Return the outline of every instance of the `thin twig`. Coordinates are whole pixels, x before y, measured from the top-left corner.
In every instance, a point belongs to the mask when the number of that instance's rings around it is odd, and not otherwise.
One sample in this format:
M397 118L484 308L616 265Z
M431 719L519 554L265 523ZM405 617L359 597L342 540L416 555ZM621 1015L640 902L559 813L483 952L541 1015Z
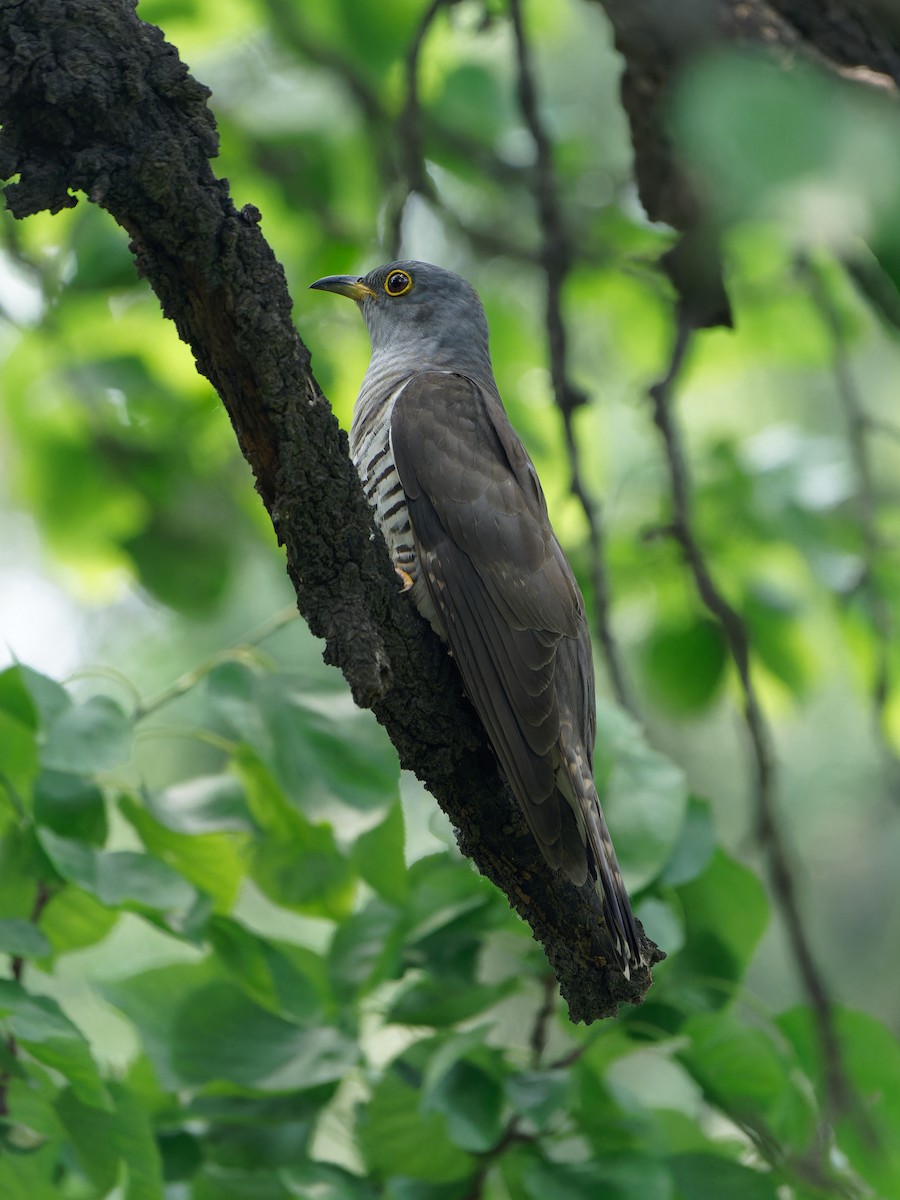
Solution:
M238 646L218 651L196 667L184 674L155 696L136 706L133 712L133 720L139 721L176 699L188 693L219 664L239 658L246 648L255 646L300 616L296 607L287 607L268 619L249 633Z
M648 390L653 404L653 419L662 437L669 474L674 517L669 530L679 544L699 594L708 611L719 623L737 669L744 700L744 719L749 734L755 780L756 835L766 856L773 893L785 924L798 969L812 1011L823 1060L826 1107L831 1121L850 1107L852 1092L845 1074L830 996L809 944L799 905L787 843L778 819L776 796L776 771L770 733L760 707L750 667L750 644L745 622L714 582L691 522L691 490L687 462L673 410L673 391L691 341L692 330L686 319L679 315L674 345L666 375Z
M521 1128L522 1121L518 1113L508 1121L495 1145L480 1156L478 1166L462 1200L481 1200L485 1183L490 1169L512 1145L535 1140L533 1135L524 1133ZM542 981L542 1000L537 1010L529 1039L532 1069L537 1070L542 1064L548 1038L550 1025L556 1008L557 987L553 974L547 974Z
M469 1187L461 1200L481 1200L488 1173L493 1166L513 1144L535 1140L532 1135L523 1134L520 1130L520 1119L517 1115L511 1119L504 1129L496 1144L480 1156L479 1164L470 1182Z
M410 198L414 193L431 197L433 190L425 170L422 140L419 88L419 63L426 37L439 11L454 0L431 0L418 25L407 49L405 58L406 96L404 106L397 123L397 141L401 148L402 182L388 211L386 240L390 258L395 259L399 256L402 237L402 221Z
M637 715L618 645L612 631L610 590L605 555L605 531L600 511L584 484L577 441L573 426L574 412L588 401L587 393L573 383L569 370L567 336L562 307L563 288L573 260L573 253L562 210L554 167L552 145L541 118L529 48L523 22L520 0L509 0L509 9L515 40L518 77L517 92L520 110L535 147L535 163L532 178L542 237L540 259L546 278L545 318L547 331L551 380L556 404L562 416L570 470L570 490L582 507L589 530L595 625L612 690L619 704Z
M379 172L384 180L394 179L396 172L394 160L392 130L388 115L377 87L366 78L349 57L334 47L318 39L308 30L301 17L301 8L289 0L266 0L273 28L277 30L280 40L312 63L325 67L342 82L365 119Z
M859 586L870 612L875 645L875 665L871 689L871 698L876 734L886 760L895 770L900 764L885 734L885 717L891 689L890 661L895 632L892 610L877 581L877 561L885 549L878 527L878 505L868 436L875 425L865 409L849 367L846 342L839 314L821 272L811 260L804 256L797 264L808 284L811 297L827 329L832 344L832 371L847 430L847 438L857 482L855 501L858 526L862 543L863 571Z
M537 1012L530 1040L530 1045L532 1060L532 1068L537 1069L542 1063L547 1043L551 1021L556 1008L557 990L555 980L551 973L543 976L543 993L542 1002Z

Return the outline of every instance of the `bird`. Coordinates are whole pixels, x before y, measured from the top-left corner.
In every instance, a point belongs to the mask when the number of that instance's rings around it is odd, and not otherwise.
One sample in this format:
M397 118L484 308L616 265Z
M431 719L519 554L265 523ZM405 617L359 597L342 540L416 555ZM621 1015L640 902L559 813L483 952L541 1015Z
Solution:
M546 502L535 468L504 409L493 371L486 314L476 291L459 275L433 264L403 259L380 266L363 276L333 275L318 279L309 287L354 299L368 328L372 353L354 408L349 438L351 456L405 592L450 650L504 775L546 862L580 888L591 878L600 900L613 959L624 976L644 964L640 937L594 782L595 688L591 642L580 587L550 524Z

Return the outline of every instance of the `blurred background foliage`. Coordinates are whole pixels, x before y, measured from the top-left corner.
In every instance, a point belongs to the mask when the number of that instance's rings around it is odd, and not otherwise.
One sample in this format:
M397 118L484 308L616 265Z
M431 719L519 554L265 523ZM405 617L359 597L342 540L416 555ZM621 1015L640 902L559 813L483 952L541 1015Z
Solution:
M125 235L92 205L0 225L0 655L0 985L1 1193L8 1200L287 1200L520 1200L757 1200L900 1195L900 964L898 757L900 753L900 419L896 403L900 185L897 111L875 92L745 55L713 56L687 78L672 116L683 152L707 184L722 237L735 325L697 336L678 385L677 406L693 482L692 527L717 583L750 631L752 677L774 739L778 800L809 943L828 992L838 1055L830 1058L767 886L737 672L719 626L701 602L673 540L669 471L646 391L665 371L674 335L673 295L655 263L674 235L647 222L637 199L610 31L599 4L531 0L523 12L565 220L578 251L563 292L571 376L590 398L574 419L583 474L604 521L613 628L638 718L621 710L601 664L598 756L611 824L640 918L668 954L645 1005L591 1030L569 1025L540 952L500 896L458 856L449 826L367 712L360 712L294 613L280 554L223 410L133 268ZM354 308L304 290L319 275L365 270L398 254L437 261L467 276L486 302L501 393L541 473L554 521L593 608L595 565L549 380L532 137L517 104L515 49L505 4L468 0L438 14L420 43L417 121L407 106L410 49L423 29L424 1L141 0L139 15L159 25L212 96L234 200L260 208L264 232L284 266L317 377L346 427L369 348Z

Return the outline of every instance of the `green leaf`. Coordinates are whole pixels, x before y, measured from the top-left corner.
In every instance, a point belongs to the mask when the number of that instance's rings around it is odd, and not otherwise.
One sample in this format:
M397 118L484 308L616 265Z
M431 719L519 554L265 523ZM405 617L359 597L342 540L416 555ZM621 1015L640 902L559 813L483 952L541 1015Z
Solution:
M715 829L709 803L697 796L689 796L684 822L678 839L660 877L660 883L675 886L685 883L701 874L709 864L715 849Z
M745 1167L738 1163L717 1155L696 1153L675 1156L669 1159L669 1166L680 1196L688 1197L692 1200L777 1200L778 1190L771 1176Z
M100 1194L104 1195L115 1187L119 1169L120 1155L114 1139L115 1123L115 1114L84 1103L72 1088L64 1088L56 1100L56 1112L67 1136L81 1169Z
M239 779L245 790L248 808L255 826L273 837L288 840L299 833L306 823L296 808L291 805L273 772L250 746L239 745L234 756L234 765Z
M116 1105L115 1140L127 1173L123 1200L163 1200L165 1193L160 1155L150 1116L143 1107L138 1097L123 1085L115 1082L109 1085Z
M446 1116L448 1134L451 1140L462 1149L475 1153L487 1152L498 1140L502 1131L503 1089L498 1080L470 1061L462 1059L451 1066L423 1100L423 1112L438 1111Z
M862 1106L860 1115L852 1110L839 1116L835 1124L838 1145L856 1171L883 1197L900 1195L900 1145L896 1136L900 1123L900 1048L893 1033L871 1016L842 1007L834 1007L832 1015L840 1047L842 1064ZM807 1074L814 1081L818 1096L824 1095L822 1051L815 1018L808 1007L800 1006L787 1011L777 1018L777 1024L793 1046Z
M303 1200L375 1200L377 1193L369 1181L330 1163L310 1162L304 1165L282 1169L279 1173L279 1179L285 1186L291 1196Z
M686 944L673 963L673 970L681 977L719 978L723 980L737 980L750 960L769 920L770 912L764 889L757 876L717 848L707 871L677 889L685 912ZM728 997L720 990L710 992L710 999L718 1005Z
M149 853L155 858L166 864L212 898L218 911L229 911L234 905L244 877L243 848L248 840L246 836L228 833L190 834L176 833L158 822L134 797L125 795L119 801L120 811L136 830Z
M678 1057L710 1099L739 1122L769 1128L782 1146L801 1152L808 1144L815 1130L816 1114L807 1091L797 1084L798 1064L791 1047L785 1042L779 1043L770 1033L741 1021L730 1009L714 1014L692 1016L680 1030L688 1040Z
M157 1137L164 1178L168 1182L179 1182L186 1181L196 1174L203 1161L203 1151L200 1139L182 1129L171 1131L161 1131Z
M636 907L635 913L649 938L670 955L680 950L684 943L684 932L680 909L677 902L659 900L651 895L641 900Z
M438 1112L422 1113L417 1090L400 1078L396 1068L387 1072L377 1084L369 1102L358 1114L358 1139L369 1175L375 1179L397 1176L440 1183L472 1175L474 1167L472 1158L453 1143L448 1133L446 1119Z
M452 128L470 131L478 137L492 140L500 130L503 118L508 116L508 104L505 90L500 88L497 74L474 62L465 62L446 73L442 92L435 102L435 109L440 115L440 119Z
M464 1179L447 1183L438 1183L395 1177L390 1180L384 1195L386 1200L465 1200L472 1190L470 1180ZM485 1196L493 1196L493 1193L488 1191Z
M355 889L355 880L349 862L338 850L331 827L325 824L314 825L298 810L292 807L271 772L250 749L242 746L235 758L235 765L246 788L248 805L255 821L264 832L253 841L250 851L250 874L263 893L275 903L307 913L338 918L345 917L351 906Z
M522 1071L509 1077L505 1083L506 1095L515 1112L529 1120L542 1132L569 1108L572 1090L572 1083L569 1074L561 1069L541 1071Z
M670 712L683 716L700 714L714 702L722 682L728 657L723 637L718 624L706 618L695 618L684 623L657 626L642 646L642 666L649 690L656 701Z
M30 919L35 903L38 882L53 874L52 870L36 840L33 827L11 826L0 839L0 916Z
M0 919L0 953L23 958L40 958L49 954L51 947L46 937L33 923L21 918Z
M496 984L484 984L471 981L464 986L450 987L445 976L429 974L409 982L394 1000L389 1009L389 1019L401 1024L443 1027L456 1024L484 1012L517 989L517 979L509 979Z
M105 843L108 832L106 810L102 792L96 784L79 775L44 769L38 777L34 789L34 818L37 823L64 837L86 842L99 846Z
M184 1111L185 1120L204 1132L200 1149L203 1161L218 1168L259 1170L261 1165L274 1176L279 1168L309 1161L309 1144L323 1108L335 1095L335 1086L329 1083L298 1093L248 1095L235 1092L233 1087L214 1086L207 1094L196 1094Z
M103 1196L113 1189L120 1175L120 1166L124 1166L126 1182L122 1194L124 1200L163 1200L164 1192L161 1159L149 1116L133 1093L121 1083L110 1083L109 1088L115 1107L110 1111L102 1111L84 1104L72 1089L64 1090L58 1098L56 1108L83 1171Z
M345 692L314 694L305 689L302 678L285 674L261 676L238 664L226 664L211 671L208 682L211 705L230 736L247 747L238 758L238 772L251 792L245 773L254 759L270 773L273 784L299 803L308 812L322 813L332 797L363 811L384 808L398 798L399 766L395 750L371 714L355 707Z
M221 981L224 976L222 965L211 956L204 960L150 969L117 981L104 981L99 988L104 998L128 1017L138 1030L142 1045L163 1087L173 1091L183 1083L172 1065L173 1031L176 1014L212 981Z
M192 505L184 503L168 511L162 506L154 508L145 527L135 535L123 540L122 545L130 553L142 583L162 603L194 617L205 618L221 601L231 577L232 563L232 542L224 527L219 528L211 518L214 514L192 511Z
M129 851L108 852L95 850L79 842L69 841L45 829L40 832L40 841L57 871L66 880L77 885L96 897L101 903L110 907L130 906L163 912L189 909L196 899L196 893L189 883L167 864L149 856Z
M119 765L129 759L131 752L132 729L131 723L117 703L107 696L94 696L80 705L66 708L50 721L41 755L42 766L62 772L92 774Z
M602 700L597 706L598 762L609 765L601 798L629 889L638 890L654 879L671 855L683 824L687 800L687 792L683 771L668 759L650 747L637 723L622 710Z
M518 929L518 921L510 918L508 906L493 886L486 879L475 872L467 861L452 858L443 852L418 859L409 869L411 893L406 916L410 927L408 939L411 944L419 944L451 926L458 930L481 936L489 930L504 927Z
M335 994L346 1002L358 993L366 993L383 980L396 974L399 961L400 935L400 916L395 909L375 900L340 923L336 928L329 952L329 974Z
M329 792L350 806L365 811L381 809L397 800L399 787L399 765L395 749L371 713L356 707L345 693L319 698L304 691L301 678L285 675L267 677L260 682L260 704L270 730L277 769L290 795L307 797L323 807L323 792Z
M352 858L353 863L361 877L387 901L399 905L404 903L409 893L409 883L404 854L404 844L405 836L402 806L398 803L392 806L381 823L360 836L355 843Z
M554 1200L613 1200L674 1200L671 1178L664 1164L654 1161L651 1157L608 1154L596 1162L581 1164L548 1161L534 1156L524 1171L522 1179L526 1195L533 1200L545 1200L552 1196Z
M14 718L0 711L0 787L0 794L6 789L18 807L22 805L38 769L38 750L34 734Z
M82 949L103 940L117 923L119 914L103 905L90 894L73 885L66 885L54 894L42 911L39 924L50 945L53 953L60 954Z
M222 774L193 778L159 792L149 792L145 797L147 809L157 822L176 833L193 835L224 832L251 832L254 827L247 805L246 796L239 780L232 775Z
M338 851L332 830L328 825L308 825L290 841L267 838L256 838L251 845L249 871L251 877L263 893L276 904L301 912L340 920L351 910L355 891L355 877L348 861Z
M289 1193L275 1174L260 1167L231 1169L215 1164L203 1165L191 1181L190 1200L290 1200Z
M14 980L0 980L0 1022L7 1036L12 1036L40 1062L58 1071L68 1080L83 1103L100 1108L109 1108L110 1100L86 1041L78 1030L63 1013L58 1004L48 997L30 995Z
M39 726L38 710L27 685L23 668L17 665L0 671L0 713L6 714L25 729L36 732Z
M65 689L54 680L26 666L19 666L17 669L37 711L40 726L46 728L72 706L72 701Z
M58 1159L56 1146L51 1144L26 1155L9 1153L0 1153L0 1194L6 1200L61 1200L57 1180Z
M272 739L259 704L257 675L244 663L229 661L215 666L206 677L206 689L212 711L225 730L239 745L236 761L238 777L243 781L244 761L249 768L264 760L269 764L273 755Z
M780 597L758 587L744 598L743 614L748 627L753 650L769 672L786 686L795 697L801 697L808 692L814 659L804 639L804 625L809 624L783 603Z
M208 934L214 950L234 980L259 1004L302 1025L316 1024L323 1018L327 986L324 962L311 951L295 946L263 939L229 918L213 917L208 926Z
M212 982L186 998L175 1015L172 1037L172 1060L174 1068L186 1083L204 1085L217 1080L260 1091L287 1092L299 1091L340 1080L356 1061L357 1047L332 1027L303 1028L254 1004L241 989L229 982Z
M31 783L38 770L38 749L37 744L38 712L26 682L24 668L16 666L0 672L0 788L9 787L20 802L29 793Z
M854 230L876 228L882 220L892 225L900 179L890 151L896 136L895 114L875 96L857 95L802 64L786 72L765 56L730 53L712 56L686 79L677 116L682 149L707 178L708 190L729 217L778 217L799 242L812 215L809 196L820 206L827 205L830 217L824 238L843 244ZM859 128L866 128L866 139L858 138Z

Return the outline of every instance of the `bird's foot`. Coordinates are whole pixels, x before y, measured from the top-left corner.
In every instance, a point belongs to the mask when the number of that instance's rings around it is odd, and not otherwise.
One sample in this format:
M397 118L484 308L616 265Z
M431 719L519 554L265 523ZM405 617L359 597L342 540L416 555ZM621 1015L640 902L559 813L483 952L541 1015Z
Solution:
M414 585L414 580L410 574L402 568L395 566L394 568L396 573L402 581L401 594L405 593L411 590Z

